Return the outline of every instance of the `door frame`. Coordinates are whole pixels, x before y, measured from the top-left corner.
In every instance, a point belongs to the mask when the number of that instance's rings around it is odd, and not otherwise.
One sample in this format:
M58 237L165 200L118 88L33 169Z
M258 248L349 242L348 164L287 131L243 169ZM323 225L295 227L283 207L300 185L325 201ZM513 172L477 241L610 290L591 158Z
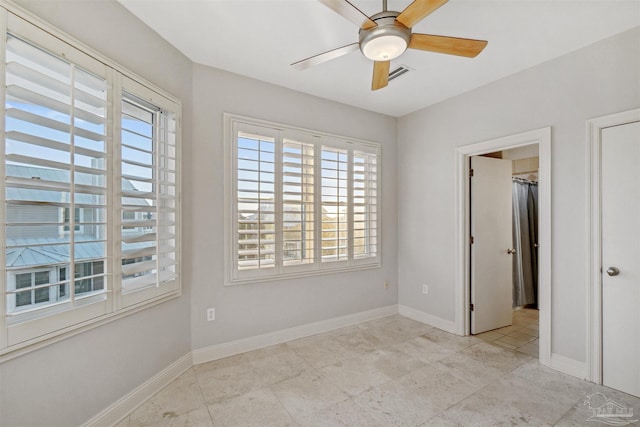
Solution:
M601 190L601 158L602 130L609 127L618 126L640 121L640 109L635 109L592 119L587 121L588 165L588 178L589 182L588 203L589 208L588 215L589 237L587 258L588 270L587 315L587 352L586 356L588 380L598 384L602 384L603 353L602 342L602 267Z
M470 334L470 314L469 310L470 298L470 240L469 207L470 190L469 181L469 157L478 155L536 144L539 148L539 178L538 182L539 194L538 216L539 232L538 273L539 279L539 360L541 364L549 366L551 357L551 157L551 128L547 127L531 131L463 146L456 149L456 195L455 202L456 224L455 243L456 247L455 262L456 269L455 292L455 327L458 334L465 336Z

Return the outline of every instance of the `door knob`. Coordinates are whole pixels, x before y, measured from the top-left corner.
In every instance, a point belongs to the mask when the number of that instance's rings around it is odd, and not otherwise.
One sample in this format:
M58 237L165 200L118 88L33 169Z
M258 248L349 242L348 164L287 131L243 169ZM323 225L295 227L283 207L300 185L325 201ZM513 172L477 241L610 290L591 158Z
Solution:
M507 249L507 253L510 254L514 254L516 253L516 249L510 248L511 249Z
M609 276L617 276L620 274L620 270L616 267L609 267L606 271Z

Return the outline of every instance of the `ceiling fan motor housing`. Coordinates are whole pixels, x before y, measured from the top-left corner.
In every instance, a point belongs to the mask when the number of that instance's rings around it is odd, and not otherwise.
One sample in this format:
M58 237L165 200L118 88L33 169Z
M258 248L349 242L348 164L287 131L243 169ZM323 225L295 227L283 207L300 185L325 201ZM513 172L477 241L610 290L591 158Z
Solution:
M359 34L359 47L363 54L368 58L375 61L386 61L391 60L399 56L406 50L411 38L411 29L400 23L395 19L401 12L388 11L384 11L370 17L378 25L370 29L360 29Z

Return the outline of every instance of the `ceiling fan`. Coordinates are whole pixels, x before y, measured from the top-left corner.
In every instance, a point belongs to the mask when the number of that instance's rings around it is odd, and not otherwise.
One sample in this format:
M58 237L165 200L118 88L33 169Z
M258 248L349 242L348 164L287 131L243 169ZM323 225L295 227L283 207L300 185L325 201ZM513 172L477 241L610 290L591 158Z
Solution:
M449 0L415 0L401 12L387 11L387 0L383 0L383 11L368 17L347 0L317 0L321 3L360 27L359 34L359 42L340 47L291 64L295 69L302 70L339 57L359 49L366 57L374 62L372 90L377 90L388 86L390 61L398 57L408 48L467 57L476 57L485 47L488 41L416 33L412 33L412 27L447 2Z

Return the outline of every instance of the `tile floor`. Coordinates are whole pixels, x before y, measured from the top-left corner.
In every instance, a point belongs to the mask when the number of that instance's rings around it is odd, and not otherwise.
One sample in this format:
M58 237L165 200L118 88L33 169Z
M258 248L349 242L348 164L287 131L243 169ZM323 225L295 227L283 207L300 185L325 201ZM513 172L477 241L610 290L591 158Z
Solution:
M412 426L482 426L509 425L545 426L606 426L598 421L589 421L594 411L584 404L593 393L600 393L590 403L601 402L605 397L634 410L635 415L640 414L640 399L553 371L538 364L525 347L535 341L535 336L523 330L532 313L514 313L519 324L478 337L462 337L453 335L400 316L392 316L232 357L194 366L119 423L116 427L159 426L245 426L268 427L274 426L369 427Z
M522 308L513 310L512 325L510 326L476 335L480 339L489 342L538 358L539 354L539 347L538 343L539 331L539 311L535 309L525 308Z

